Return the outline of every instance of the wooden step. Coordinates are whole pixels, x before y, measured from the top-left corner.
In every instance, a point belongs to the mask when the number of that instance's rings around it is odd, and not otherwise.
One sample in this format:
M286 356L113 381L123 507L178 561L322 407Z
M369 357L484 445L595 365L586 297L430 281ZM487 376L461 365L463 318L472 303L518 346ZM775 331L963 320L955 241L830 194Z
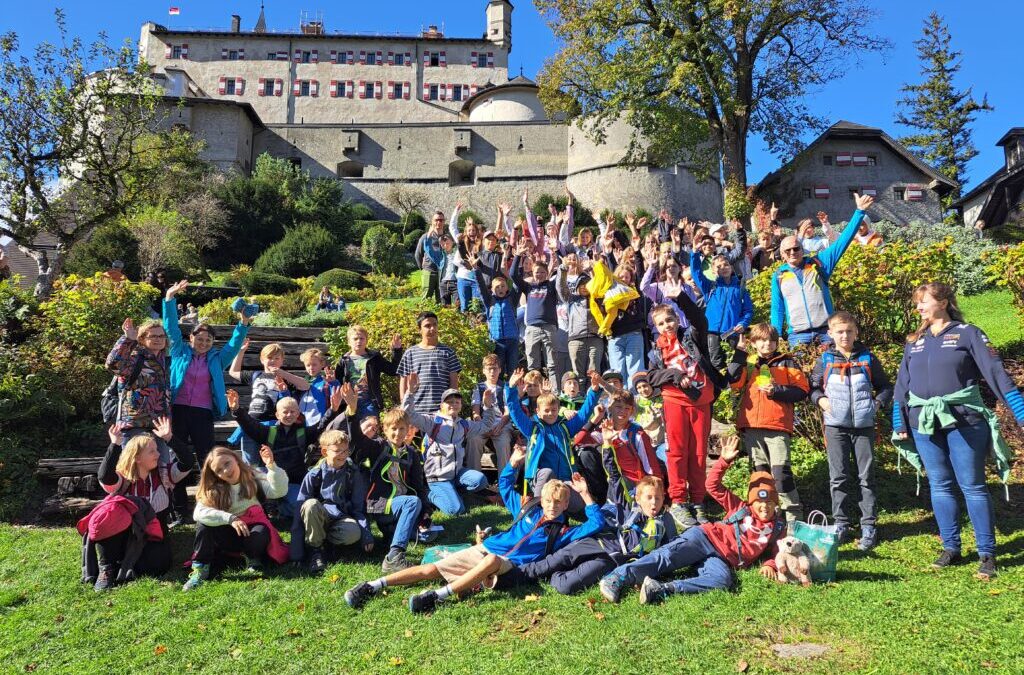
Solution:
M324 328L272 327L250 326L247 335L251 342L322 342ZM235 325L211 325L219 339L227 340L234 331ZM187 325L182 325L183 333L187 333L192 328Z
M64 476L91 475L97 474L103 456L93 457L57 458L46 458L38 460L35 474L41 478L55 480Z

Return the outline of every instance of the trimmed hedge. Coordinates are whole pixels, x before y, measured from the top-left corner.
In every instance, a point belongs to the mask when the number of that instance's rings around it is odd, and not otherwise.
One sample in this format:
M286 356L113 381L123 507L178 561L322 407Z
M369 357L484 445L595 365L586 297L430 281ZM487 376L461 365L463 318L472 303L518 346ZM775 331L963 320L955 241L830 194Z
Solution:
M288 230L283 238L269 248L259 257L254 266L256 272L277 274L289 277L297 277L317 274L337 266L339 244L336 238L327 230L321 226L309 224L302 224Z
M318 292L325 287L344 290L349 289L358 289L365 288L368 284L367 280L361 275L352 271L338 268L334 268L321 273L315 278L312 289Z
M246 295L277 294L289 293L299 290L299 284L291 278L281 275L251 271L237 276L237 280L242 293Z

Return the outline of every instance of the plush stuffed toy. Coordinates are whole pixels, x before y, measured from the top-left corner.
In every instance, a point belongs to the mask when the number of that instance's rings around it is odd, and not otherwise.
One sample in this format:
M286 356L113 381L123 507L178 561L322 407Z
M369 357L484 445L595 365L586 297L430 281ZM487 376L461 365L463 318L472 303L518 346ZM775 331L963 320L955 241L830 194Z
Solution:
M807 587L811 584L810 574L810 560L807 549L804 543L795 537L788 536L778 541L779 551L775 557L775 561L778 573L778 579L780 583L798 582Z

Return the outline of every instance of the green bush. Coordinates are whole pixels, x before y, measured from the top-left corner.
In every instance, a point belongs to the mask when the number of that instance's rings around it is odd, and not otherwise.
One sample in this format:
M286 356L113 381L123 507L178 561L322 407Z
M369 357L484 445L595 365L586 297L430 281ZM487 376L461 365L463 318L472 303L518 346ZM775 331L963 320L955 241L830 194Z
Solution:
M723 210L725 218L729 220L737 219L742 220L749 218L750 215L754 213L755 205L755 201L750 190L744 187L737 182L731 180L724 191L724 206Z
M321 273L316 277L311 289L318 292L324 287L336 289L355 289L367 287L367 281L361 274L347 270L338 268L334 268Z
M319 273L335 267L339 243L331 233L321 226L309 224L302 224L288 230L281 240L270 247L257 259L254 268L256 272L277 274L288 277L296 277Z
M372 208L363 203L357 202L350 203L350 211L354 221L371 221L375 219L375 214Z
M27 324L38 310L38 302L31 291L25 290L11 280L0 280L0 342L15 343L20 343L29 335L30 331Z
M139 279L141 274L138 256L138 241L130 229L120 219L99 226L87 240L80 241L73 245L68 255L64 268L65 274L75 274L81 276L91 276L96 273L106 271L114 260L120 260L126 264L123 271L128 278Z
M425 232L425 230L417 228L408 232L403 239L402 245L407 251L412 252L415 250L419 240Z
M238 320L238 315L231 310L231 306L236 298L221 298L209 302L198 308L199 318L205 322L218 325L234 325ZM245 297L248 302L260 304L261 312L268 311L270 303L278 297L277 295L254 295Z
M1024 322L1024 243L1013 246L1006 246L984 253L983 258L985 265L985 271L990 282L1007 289L1011 292L1014 306L1020 319Z
M403 274L407 266L407 257L398 236L382 226L370 228L363 239L361 252L363 260L370 266L375 274L396 275Z
M460 231L464 231L466 221L471 218L476 224L486 227L486 225L480 215L471 209L464 209L459 212L458 222Z
M567 207L568 199L564 195L557 198L545 193L536 198L531 208L536 215L540 218L548 218L548 204L554 203L559 210L563 210ZM591 210L574 199L573 205L574 209L574 226L576 229L584 227L597 228L597 223Z
M262 313L255 318L253 325L269 327L314 327L333 328L347 325L347 317L345 312L331 311L309 311L293 318L285 318L269 313Z
M291 278L276 274L249 271L236 277L242 294L248 295L269 294L279 294L293 292L299 289L299 284Z
M299 290L273 299L269 303L269 309L272 314L282 318L291 319L299 316L304 313L311 301L311 293Z
M398 302L380 302L373 305L363 305L352 307L346 312L349 325L359 324L367 329L369 336L369 347L388 353L391 338L396 333L402 336L403 344L407 346L418 343L420 339L416 323L416 315L426 308L438 314L440 341L456 349L463 368L460 380L462 390L468 393L470 386L482 379L481 362L483 357L492 351L493 344L489 338L486 326L470 315L464 314L450 307L441 307L426 303L419 303L414 307ZM346 328L329 329L324 332L324 341L328 344L332 360L336 360L348 350ZM383 378L386 405L397 405L397 384L395 378Z
M985 256L997 250L997 245L988 239L978 239L973 231L962 226L941 223L929 224L919 221L914 221L908 225L897 226L887 222L879 222L873 226L883 237L886 242L899 241L920 244L931 244L949 241L955 261L954 275L957 292L965 295L975 295L991 288L993 283L985 271Z
M400 224L384 220L360 220L353 224L353 241L361 243L365 238L367 232L376 227L381 227L394 234L400 234L402 228Z
M405 233L418 229L425 231L427 225L427 221L424 215L418 212L414 211L407 214L402 220Z

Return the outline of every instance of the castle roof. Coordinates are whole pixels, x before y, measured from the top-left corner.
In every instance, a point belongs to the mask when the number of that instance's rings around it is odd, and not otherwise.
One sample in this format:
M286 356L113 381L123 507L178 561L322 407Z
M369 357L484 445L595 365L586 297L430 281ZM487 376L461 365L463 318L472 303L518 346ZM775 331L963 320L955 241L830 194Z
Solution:
M366 34L335 32L306 33L295 31L273 31L263 26L263 30L243 31L236 32L229 30L172 29L153 22L152 35L211 37L227 38L254 37L318 41L333 40L388 42L418 42L470 44L490 43L485 37L473 38L438 36L366 33Z
M462 107L462 112L467 113L479 101L490 97L496 94L517 89L526 90L539 91L539 86L532 80L521 74L500 85L492 85L481 89L474 95L465 100Z

